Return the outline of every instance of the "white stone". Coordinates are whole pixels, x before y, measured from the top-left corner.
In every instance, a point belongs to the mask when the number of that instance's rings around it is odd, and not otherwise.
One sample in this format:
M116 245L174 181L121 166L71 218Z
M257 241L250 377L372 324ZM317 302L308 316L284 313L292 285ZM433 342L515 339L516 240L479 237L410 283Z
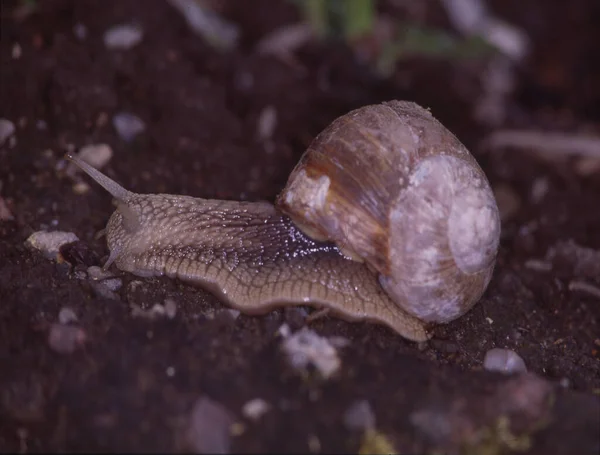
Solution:
M486 352L483 365L485 369L492 371L496 371L504 373L517 373L526 372L527 370L525 363L521 357L514 351L507 349L493 348Z
M107 48L112 49L119 49L126 50L131 48L140 43L143 37L143 31L141 27L131 24L115 25L104 33L104 42Z
M120 138L127 142L131 141L138 135L145 131L146 127L145 123L138 117L133 114L125 112L117 113L113 118L113 125Z
M304 369L310 364L314 365L319 372L324 378L329 378L339 370L341 363L337 351L328 339L320 336L310 329L303 328L284 340L282 346L283 351L287 354L288 360L292 367L298 369Z
M244 404L242 411L243 415L249 419L255 421L259 419L270 409L270 405L264 400L260 398L256 398L251 400Z
M26 241L29 246L42 252L48 258L56 260L61 246L79 240L77 236L72 232L54 231L49 232L47 231L39 231L30 235Z
M105 144L92 144L84 146L80 150L78 156L84 161L94 167L98 169L102 168L109 162L113 155L113 150L109 145Z

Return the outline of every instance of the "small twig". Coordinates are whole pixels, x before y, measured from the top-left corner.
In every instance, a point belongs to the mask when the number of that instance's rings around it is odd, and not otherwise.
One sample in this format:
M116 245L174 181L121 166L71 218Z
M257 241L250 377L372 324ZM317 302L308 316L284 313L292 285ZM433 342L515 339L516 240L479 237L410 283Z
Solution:
M240 34L239 28L234 24L227 21L219 16L213 11L203 5L202 2L195 0L167 0L185 19L191 29L196 33L200 35L216 48L228 49L235 48Z
M600 299L600 288L585 282L576 280L574 280L569 283L568 288L572 291L578 291L586 293L596 297Z
M500 130L493 133L484 140L484 145L492 149L498 149L510 147L528 149L535 151L539 154L546 157L564 158L570 156L584 156L600 159L600 137L582 135L531 130Z
M520 60L527 54L529 46L529 40L526 34L521 30L512 25L498 19L489 12L485 3L481 0L440 0L446 10L449 18L457 30L465 35L479 35L489 43L514 60Z
M256 51L261 55L273 54L278 56L291 54L306 43L313 39L314 35L314 31L310 25L306 23L296 23L298 24L287 25L277 29L263 37L256 45Z
M307 316L305 320L307 324L315 321L316 320L326 317L330 313L330 309L326 307L323 308L318 310L314 312Z

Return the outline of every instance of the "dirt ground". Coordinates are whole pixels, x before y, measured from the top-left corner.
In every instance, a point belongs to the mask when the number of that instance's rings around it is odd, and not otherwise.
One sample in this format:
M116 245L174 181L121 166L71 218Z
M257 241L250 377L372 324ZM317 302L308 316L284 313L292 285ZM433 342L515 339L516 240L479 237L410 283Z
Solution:
M594 293L600 286L600 165L575 157L550 161L520 149L490 149L481 141L494 129L525 128L598 135L600 128L600 8L596 0L564 2L499 0L489 3L495 14L528 32L532 54L517 67L515 91L509 95L506 118L494 127L476 120L472 108L481 96L482 61L411 56L397 62L393 76L381 77L357 60L348 46L333 42L309 42L293 53L293 58L258 54L256 44L268 33L299 20L297 8L288 1L224 2L221 14L241 28L240 44L231 51L217 50L191 31L182 17L164 0L43 0L29 16L14 15L24 2L2 1L0 115L17 126L13 138L0 145L0 301L0 451L61 451L334 452L591 454L600 452L600 296ZM109 292L89 277L89 266L102 265L108 252L103 239L95 239L114 209L109 195L81 174L70 173L63 155L90 143L107 143L115 154L102 171L137 193L169 193L221 199L273 201L310 140L336 117L358 106L391 99L408 99L425 106L466 144L481 164L497 194L504 218L501 244L493 280L481 301L464 317L435 329L434 339L422 345L405 340L381 325L345 322L330 316L307 321L311 308L287 308L261 316L236 315L209 293L166 278L144 279L121 273L122 287ZM293 333L305 326L322 336L347 340L337 349L342 365L331 379L291 367L282 351L282 324ZM74 232L81 241L64 248L58 262L26 246L26 238L38 230ZM510 376L483 370L484 353L495 347L512 349L522 357L530 373ZM110 26L134 22L144 29L142 41L130 50L108 50L101 37ZM145 121L146 129L129 143L118 136L111 120L115 113L129 111ZM66 308L75 312L73 353L57 348L51 337L62 335L59 313ZM450 29L449 21L436 1L430 3L422 22ZM349 410L363 399L368 403L370 424L354 425L348 422ZM276 123L267 138L256 133L267 108L276 112ZM259 397L269 406L261 418L249 417L244 404ZM398 18L407 13L391 0L381 7ZM148 316L152 308L164 308L175 302L176 314Z

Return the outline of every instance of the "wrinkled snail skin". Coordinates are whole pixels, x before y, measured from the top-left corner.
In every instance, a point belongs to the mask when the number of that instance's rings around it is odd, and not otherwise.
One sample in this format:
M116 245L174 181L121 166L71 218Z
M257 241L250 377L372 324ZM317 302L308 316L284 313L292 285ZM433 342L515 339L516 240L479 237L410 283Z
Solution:
M349 321L365 320L385 324L407 339L424 342L429 336L422 322L398 308L379 286L376 275L363 264L344 257L333 243L310 240L271 204L263 203L209 200L186 196L159 194L140 195L130 192L75 156L67 156L112 194L117 202L117 209L110 218L105 231L110 255L105 268L113 263L121 270L145 277L166 275L209 290L231 306L247 314L260 314L282 305L310 305L329 308L337 315Z
M275 204L211 200L163 194L138 195L127 190L76 157L68 156L117 199L117 209L108 222L106 233L110 255L105 267L113 263L120 269L141 276L165 275L204 287L235 308L247 313L262 313L281 305L310 305L328 308L346 320L366 320L385 324L409 340L423 341L431 337L426 328L433 323L446 323L464 314L479 300L491 280L500 236L500 220L497 205L485 175L467 149L428 112L414 103L393 101L360 108L339 118L315 138L291 174Z

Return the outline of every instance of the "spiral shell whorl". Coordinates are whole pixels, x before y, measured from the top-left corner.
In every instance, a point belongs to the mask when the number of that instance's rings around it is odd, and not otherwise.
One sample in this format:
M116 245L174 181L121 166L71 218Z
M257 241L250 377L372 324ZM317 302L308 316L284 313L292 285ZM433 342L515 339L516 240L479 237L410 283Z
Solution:
M493 196L486 183L469 162L452 156L440 154L426 158L417 165L410 177L408 186L402 190L389 210L389 241L390 273L380 275L380 282L389 294L407 311L425 321L436 322L447 322L465 313L479 298L489 283L498 244L500 224Z
M338 118L314 140L288 179L288 183L278 198L277 205L308 235L316 239L333 241L349 257L366 263L378 273L381 285L400 307L424 321L447 322L462 315L478 301L489 283L493 270L500 232L498 209L487 179L474 158L456 137L432 116L430 112L411 102L392 101L358 109Z

